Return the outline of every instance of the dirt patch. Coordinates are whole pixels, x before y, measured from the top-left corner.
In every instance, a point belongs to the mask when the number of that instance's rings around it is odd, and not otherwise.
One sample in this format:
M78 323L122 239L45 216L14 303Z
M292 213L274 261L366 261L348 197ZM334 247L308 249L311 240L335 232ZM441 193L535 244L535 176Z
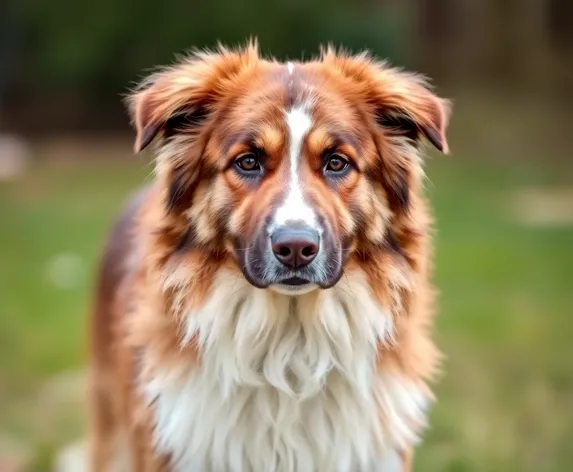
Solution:
M34 146L40 159L52 162L71 163L98 161L104 162L115 161L130 161L134 160L133 146L133 137L129 135L103 135L96 137L65 137L39 140L34 143Z
M521 189L514 193L511 198L511 211L514 218L521 224L534 227L573 226L573 187L567 187L565 188L529 188Z
M64 439L68 436L74 436L83 430L84 411L86 387L86 374L82 371L71 371L61 373L48 380L38 391L35 404L32 408L35 420L35 430L44 438L60 437Z
M32 460L32 450L29 445L20 440L19 438L0 432L0 472L24 472L28 467Z

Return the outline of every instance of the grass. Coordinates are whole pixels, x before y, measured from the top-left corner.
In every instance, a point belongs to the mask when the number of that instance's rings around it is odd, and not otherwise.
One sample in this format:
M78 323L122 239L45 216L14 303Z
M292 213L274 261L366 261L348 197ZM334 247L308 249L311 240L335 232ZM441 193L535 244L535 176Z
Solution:
M437 282L442 294L437 330L438 342L447 355L445 374L437 388L439 402L432 411L431 427L417 455L417 470L462 472L491 471L569 471L573 456L570 443L573 433L573 324L570 319L573 305L573 226L529 227L513 221L509 195L521 186L566 184L571 172L527 164L479 164L479 159L432 159L428 171L430 179L428 190L437 210ZM97 254L113 214L128 192L149 176L149 165L89 161L80 163L38 163L18 181L0 184L0 438L7 435L26 445L34 459L30 469L37 472L49 470L53 451L81 434L81 406L69 380L84 361L85 323Z

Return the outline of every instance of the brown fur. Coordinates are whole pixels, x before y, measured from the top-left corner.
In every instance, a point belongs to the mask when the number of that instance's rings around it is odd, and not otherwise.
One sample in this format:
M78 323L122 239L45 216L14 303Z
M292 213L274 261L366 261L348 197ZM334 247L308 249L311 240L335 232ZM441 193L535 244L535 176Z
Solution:
M134 470L148 472L168 471L168 458L157 456L152 443L153 418L136 391L137 383L160 365L187 365L200 362L194 341L181 350L183 308L201 305L216 274L223 266L238 272L233 240L256 233L260 221L284 192L280 184L288 171L284 162L285 134L280 105L289 101L282 64L260 59L254 44L242 50L198 54L151 77L129 100L137 133L135 148L138 152L158 137L160 145L155 183L136 197L111 233L102 264L91 327L92 348L91 433L91 471L104 472L120 439L127 441ZM345 268L359 267L366 273L372 290L382 305L391 307L396 327L393 342L381 347L380 362L424 386L437 375L439 355L431 339L434 305L431 283L430 212L421 191L422 172L416 149L420 135L426 137L443 152L449 150L445 136L448 114L447 103L437 98L418 77L374 62L366 56L350 56L326 49L320 59L301 66L297 93L306 94L302 83L311 84L317 94L314 122L321 124L307 137L308 157L303 172L310 200L328 217L338 238L351 250ZM239 154L250 137L245 136L246 124L265 124L255 145L265 151L271 177L256 188L245 183L228 169L231 158ZM334 188L317 175L322 151L334 143L327 126L334 120L347 130L342 151L356 162L358 170ZM412 451L404 451L404 471L412 468Z

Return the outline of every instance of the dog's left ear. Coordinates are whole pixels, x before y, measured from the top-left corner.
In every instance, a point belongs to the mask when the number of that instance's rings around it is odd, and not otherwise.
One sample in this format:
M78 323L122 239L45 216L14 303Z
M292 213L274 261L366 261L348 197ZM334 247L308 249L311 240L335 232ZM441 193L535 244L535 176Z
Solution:
M341 52L336 52L333 47L327 47L322 54L322 60L332 66L346 77L361 85L361 89L366 90L368 95L367 101L375 114L377 123L391 132L405 136L416 142L423 136L441 152L447 154L449 150L446 134L450 112L450 105L448 101L440 98L431 91L429 85L421 76L390 67L385 62L376 62L366 53L354 56Z
M416 142L423 136L437 149L444 154L450 153L446 135L450 111L450 105L448 101L440 98L431 91L426 83L417 75L405 73L399 70L381 67L376 78L377 86L374 90L376 107L376 116L378 124L393 131L398 134L402 134Z

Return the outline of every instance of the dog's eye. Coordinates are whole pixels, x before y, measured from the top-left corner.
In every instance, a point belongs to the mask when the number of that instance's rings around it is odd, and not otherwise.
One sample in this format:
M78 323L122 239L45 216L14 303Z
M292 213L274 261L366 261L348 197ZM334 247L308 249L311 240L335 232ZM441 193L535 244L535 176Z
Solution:
M247 153L242 155L235 160L235 165L240 171L248 173L254 173L260 171L260 163L258 157L253 153Z
M339 174L343 172L347 169L349 165L349 161L341 155L337 154L332 154L329 158L326 165L326 171L329 173Z

